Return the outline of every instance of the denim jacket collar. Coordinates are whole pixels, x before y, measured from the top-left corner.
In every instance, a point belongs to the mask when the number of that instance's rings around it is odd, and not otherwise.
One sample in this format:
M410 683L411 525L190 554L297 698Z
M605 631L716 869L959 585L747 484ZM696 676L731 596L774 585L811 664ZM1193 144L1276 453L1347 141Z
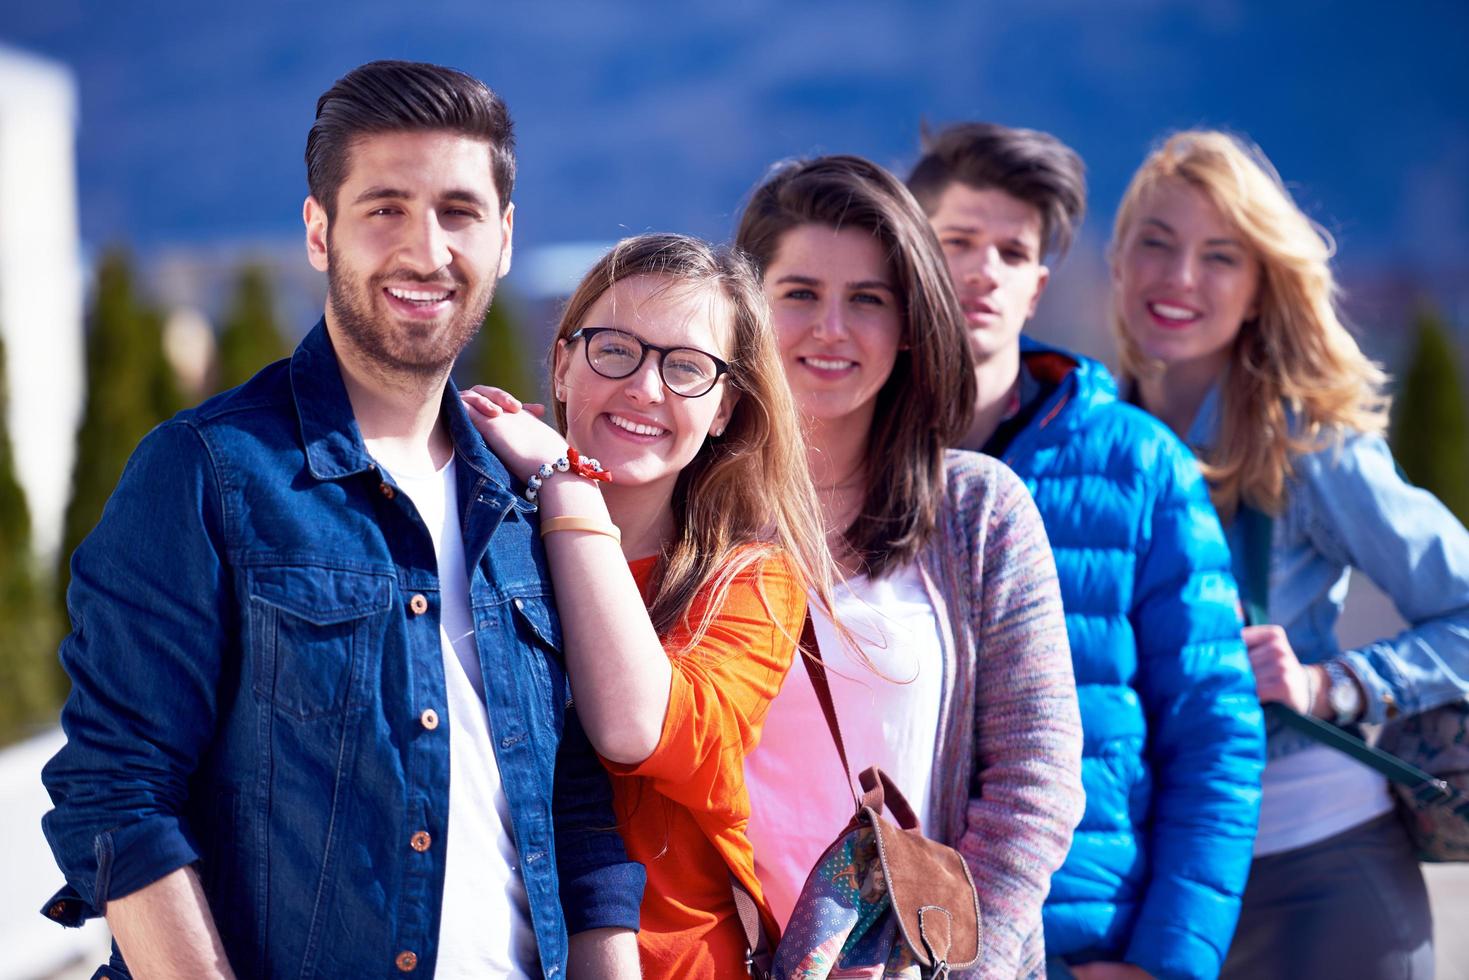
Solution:
M1221 426L1222 398L1221 391L1229 382L1231 368L1227 368L1214 382L1203 399L1187 434L1186 443L1201 459L1217 445ZM1292 436L1298 435L1301 428L1301 413L1287 401L1284 406L1284 422ZM1292 454L1299 450L1292 446Z
M299 419L301 435L309 469L314 477L321 480L339 479L371 469L376 465L367 450L353 412L324 317L305 337L291 358L290 373L292 391Z
M353 411L324 317L305 337L291 358L290 377L308 467L313 476L321 480L339 479L376 468L376 463L367 449ZM494 496L507 500L517 498L510 487L512 479L501 461L490 452L468 417L452 379L446 384L441 405L458 458L493 486Z
M1221 382L1217 380L1210 387L1201 403L1187 434L1186 443L1195 453L1201 457L1212 449L1218 437L1219 419L1219 394Z

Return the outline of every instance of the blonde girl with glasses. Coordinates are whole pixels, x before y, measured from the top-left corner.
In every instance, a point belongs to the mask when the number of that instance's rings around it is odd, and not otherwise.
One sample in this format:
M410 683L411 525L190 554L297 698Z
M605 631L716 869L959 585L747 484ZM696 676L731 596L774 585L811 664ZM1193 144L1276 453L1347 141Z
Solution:
M745 258L678 235L648 235L622 241L590 270L568 302L551 355L556 429L544 423L503 391L478 387L464 395L489 446L526 485L536 505L561 621L559 648L546 653L564 661L580 720L613 776L615 805L630 856L648 868L638 944L646 977L744 978L746 945L731 891L731 874L760 901L751 842L745 832L750 806L742 767L795 654L809 594L829 603L831 568L792 404L759 283ZM775 935L775 921L761 901L766 928Z

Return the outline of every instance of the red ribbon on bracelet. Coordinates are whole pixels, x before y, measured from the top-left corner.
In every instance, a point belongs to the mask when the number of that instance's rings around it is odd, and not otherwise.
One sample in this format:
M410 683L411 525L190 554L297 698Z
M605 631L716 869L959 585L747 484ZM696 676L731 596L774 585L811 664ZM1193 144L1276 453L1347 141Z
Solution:
M567 457L572 472L584 478L597 482L612 482L613 478L611 472L602 468L601 464L594 459L589 460L585 458L573 447L568 446Z

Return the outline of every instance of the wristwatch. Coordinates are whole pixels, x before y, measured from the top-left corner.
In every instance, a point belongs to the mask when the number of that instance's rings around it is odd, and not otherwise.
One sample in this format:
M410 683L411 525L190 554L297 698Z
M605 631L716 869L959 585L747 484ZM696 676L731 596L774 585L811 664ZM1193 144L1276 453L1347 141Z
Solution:
M1329 707L1333 713L1332 721L1340 727L1355 723L1362 715L1364 706L1362 692L1352 672L1339 661L1327 661L1323 666L1328 682L1327 699Z

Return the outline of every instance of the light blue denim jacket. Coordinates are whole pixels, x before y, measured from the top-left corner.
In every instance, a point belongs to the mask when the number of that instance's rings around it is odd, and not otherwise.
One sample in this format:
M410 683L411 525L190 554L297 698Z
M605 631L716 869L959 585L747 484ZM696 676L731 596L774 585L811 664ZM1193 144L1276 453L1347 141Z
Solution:
M1469 694L1469 532L1437 498L1405 481L1381 436L1352 432L1318 450L1294 457L1282 513L1273 521L1268 604L1270 620L1284 627L1295 654L1307 665L1341 658L1368 692L1363 722L1373 724L1428 710ZM1390 597L1409 627L1400 633L1343 653L1333 631L1347 594L1349 569L1359 569ZM1215 442L1218 429L1218 387L1204 401L1186 440L1201 457ZM1239 581L1246 582L1243 521L1234 521L1226 530ZM1272 733L1269 756L1283 756L1311 742L1305 738Z

